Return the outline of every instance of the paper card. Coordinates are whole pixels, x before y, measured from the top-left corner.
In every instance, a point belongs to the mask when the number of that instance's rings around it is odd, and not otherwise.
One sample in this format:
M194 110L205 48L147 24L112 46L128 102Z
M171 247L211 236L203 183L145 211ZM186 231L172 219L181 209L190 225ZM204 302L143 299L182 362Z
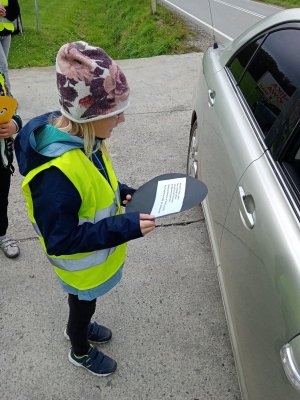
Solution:
M17 108L17 100L11 97L7 96L0 96L0 124L6 123L10 121Z
M154 202L153 207L150 214L158 217L174 213L180 212L183 202L185 196L186 182L186 178L177 178L174 179L158 181L155 199Z

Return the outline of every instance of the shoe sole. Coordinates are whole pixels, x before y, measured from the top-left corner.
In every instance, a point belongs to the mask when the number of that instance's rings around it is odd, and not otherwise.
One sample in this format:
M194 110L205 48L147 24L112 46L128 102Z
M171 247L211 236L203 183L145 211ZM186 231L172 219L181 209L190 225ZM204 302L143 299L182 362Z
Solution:
M75 361L71 356L71 350L68 355L69 362L78 367L81 367L88 371L90 373L94 375L99 377L103 377L108 376L112 374L116 371L116 368L112 371L108 373L102 374L98 374L94 372L93 372L81 364Z
M112 337L108 339L103 341L96 341L90 340L88 339L89 342L96 344L104 344L109 342L112 338ZM69 342L70 340L70 339L65 329L64 334L65 340L66 338Z

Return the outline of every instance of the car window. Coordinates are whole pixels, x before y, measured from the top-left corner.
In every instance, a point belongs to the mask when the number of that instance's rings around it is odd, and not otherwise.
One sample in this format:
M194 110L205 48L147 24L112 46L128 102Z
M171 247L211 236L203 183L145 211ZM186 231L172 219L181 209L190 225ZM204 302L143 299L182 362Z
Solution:
M294 197L300 202L300 126L293 136L295 140L292 140L287 149L282 157L282 160L279 160L279 164L283 167L283 171L286 178L290 184L294 193Z
M241 72L242 67L239 69L238 65L244 66L247 57L241 54L247 52L245 48L231 63L230 68L245 99L253 113L260 127L265 139L266 144L270 149L275 158L282 147L282 143L288 140L294 129L299 118L300 108L300 29L294 28L286 28L269 33L262 42L259 48L259 41L249 45L249 53L255 51L254 57L250 58L245 70Z
M229 68L237 83L239 82L249 62L252 58L259 47L262 41L262 38L261 38L253 42L248 45L238 53L238 55L233 59L229 65Z
M298 88L293 94L286 104L283 106L280 114L269 131L265 141L267 145L270 149L274 158L276 159L279 157L280 153L283 143L287 142L293 132L300 117L300 89Z

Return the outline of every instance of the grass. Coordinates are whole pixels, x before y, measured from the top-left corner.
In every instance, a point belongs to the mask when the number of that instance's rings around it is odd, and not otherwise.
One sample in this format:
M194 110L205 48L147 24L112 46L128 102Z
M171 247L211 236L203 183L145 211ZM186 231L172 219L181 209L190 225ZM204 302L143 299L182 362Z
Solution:
M262 2L279 6L284 7L282 8L287 8L300 7L300 0L259 0Z
M40 29L36 30L36 21L35 2L31 0L22 0L20 4L24 31L22 35L14 35L12 41L9 57L9 68L16 68L54 65L56 54L61 45L70 41L83 40L95 45L102 47L115 59L147 57L165 54L177 54L201 50L191 45L195 31L188 27L185 22L165 7L157 5L157 14L153 15L151 11L151 0L38 0ZM263 2L277 5L287 8L300 6L300 0L260 0Z
M13 35L12 43L9 56L9 68L16 68L54 65L56 54L61 45L69 41L84 40L91 44L103 47L111 57L117 59L147 57L165 54L179 54L195 50L188 43L193 33L181 19L162 6L157 5L157 14L153 15L151 11L151 0L38 0L40 31L36 30L36 14L33 0L21 0L21 12L24 31L22 35Z

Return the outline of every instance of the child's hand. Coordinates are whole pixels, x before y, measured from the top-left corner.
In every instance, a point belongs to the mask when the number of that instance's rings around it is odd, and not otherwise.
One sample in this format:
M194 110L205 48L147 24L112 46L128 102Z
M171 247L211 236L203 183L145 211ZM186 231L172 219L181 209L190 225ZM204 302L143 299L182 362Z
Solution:
M150 232L155 228L155 218L153 215L145 214L140 214L140 227L142 235L144 236Z
M126 199L122 201L122 205L126 205L132 198L132 195L128 194L126 195Z
M8 123L0 124L0 138L4 139L13 136L17 131L17 127L13 120L10 120Z

